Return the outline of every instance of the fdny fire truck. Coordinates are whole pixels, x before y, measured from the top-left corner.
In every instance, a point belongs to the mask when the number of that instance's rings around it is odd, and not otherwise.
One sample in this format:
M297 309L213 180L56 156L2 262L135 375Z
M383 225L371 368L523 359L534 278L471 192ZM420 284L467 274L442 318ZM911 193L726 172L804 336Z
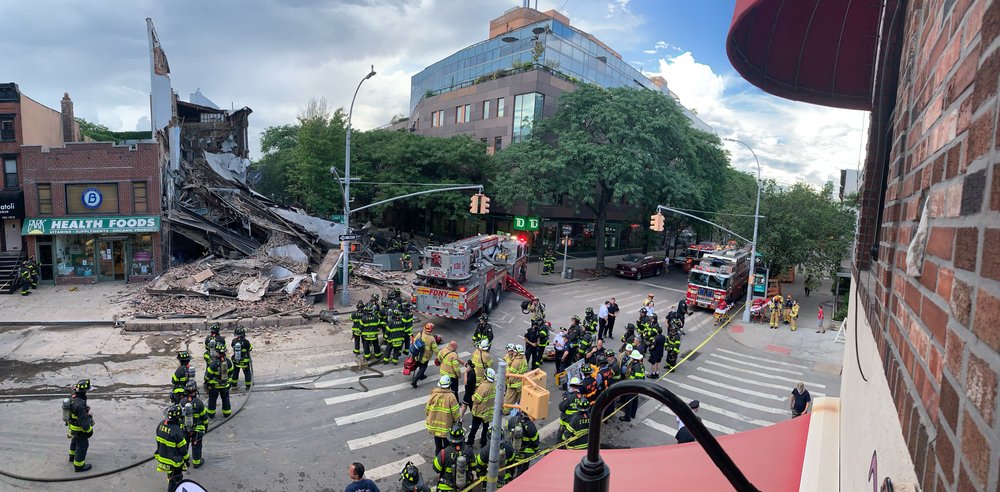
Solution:
M715 309L721 300L726 300L730 304L735 300L746 293L749 268L749 250L745 249L721 251L705 254L697 264L690 270L686 298L688 306Z
M416 311L424 314L454 319L468 319L479 312L489 313L500 302L503 290L510 290L531 300L536 298L519 284L526 279L528 255L524 239L508 235L480 235L440 246L428 246L421 254L421 269L417 270L413 288L412 301Z

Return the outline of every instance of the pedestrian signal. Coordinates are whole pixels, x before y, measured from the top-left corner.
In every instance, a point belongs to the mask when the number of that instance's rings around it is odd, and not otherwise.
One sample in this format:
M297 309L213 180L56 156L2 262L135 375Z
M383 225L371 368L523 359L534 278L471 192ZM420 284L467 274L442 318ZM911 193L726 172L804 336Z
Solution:
M477 214L479 213L480 202L479 197L480 199L480 194L476 194L471 197L470 208L470 213Z
M663 215L658 212L651 216L650 223L650 229L657 232L662 232L664 229L664 223L665 219Z

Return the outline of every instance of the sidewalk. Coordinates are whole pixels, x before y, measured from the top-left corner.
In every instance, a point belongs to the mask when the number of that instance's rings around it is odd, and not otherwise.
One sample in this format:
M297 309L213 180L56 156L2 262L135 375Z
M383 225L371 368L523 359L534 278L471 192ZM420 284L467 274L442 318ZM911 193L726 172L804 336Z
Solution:
M748 347L790 356L814 362L814 370L839 375L843 362L844 344L834 342L839 324L832 321L834 296L831 291L833 279L824 279L818 289L806 298L803 287L804 275L798 275L794 284L782 284L782 291L784 295L790 294L799 302L800 308L797 331L792 332L789 325L782 324L778 330L771 330L767 322L762 324L742 323L742 311L726 331L734 340ZM817 325L817 313L819 305L823 306L827 330L825 334L816 333Z
M72 321L80 324L103 323L111 323L115 316L123 314L128 307L126 303L117 301L142 288L142 284L127 285L121 282L108 282L88 285L40 285L27 296L22 296L18 293L7 295L0 295L0 325L12 323L62 321Z

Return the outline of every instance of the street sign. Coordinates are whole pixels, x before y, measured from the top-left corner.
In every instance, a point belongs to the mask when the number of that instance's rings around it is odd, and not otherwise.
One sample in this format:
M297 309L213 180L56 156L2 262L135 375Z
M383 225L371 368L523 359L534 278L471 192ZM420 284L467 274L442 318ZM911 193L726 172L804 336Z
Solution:
M347 241L354 241L358 238L356 234L345 234L339 236L339 240L342 242Z
M562 235L567 236L569 236L572 232L572 226L567 224L562 226Z
M344 219L344 215L342 214L332 214L330 220L334 222L343 223Z

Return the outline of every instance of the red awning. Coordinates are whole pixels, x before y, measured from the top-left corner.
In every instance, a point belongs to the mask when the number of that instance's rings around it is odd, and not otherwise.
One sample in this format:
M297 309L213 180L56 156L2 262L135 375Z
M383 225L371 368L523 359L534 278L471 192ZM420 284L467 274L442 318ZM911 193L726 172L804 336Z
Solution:
M734 67L747 81L772 94L789 99L848 109L871 110L882 2L855 0L832 1L810 0L737 0L730 30L727 37L727 54Z
M602 450L601 455L610 468L610 491L667 490L718 491L733 490L728 482L698 443L689 443L634 449ZM748 479L760 490L769 492L798 491L811 413L798 418L755 430L719 437L719 442ZM574 470L586 451L557 450L548 455L511 483L503 487L504 492L560 492L573 490Z

